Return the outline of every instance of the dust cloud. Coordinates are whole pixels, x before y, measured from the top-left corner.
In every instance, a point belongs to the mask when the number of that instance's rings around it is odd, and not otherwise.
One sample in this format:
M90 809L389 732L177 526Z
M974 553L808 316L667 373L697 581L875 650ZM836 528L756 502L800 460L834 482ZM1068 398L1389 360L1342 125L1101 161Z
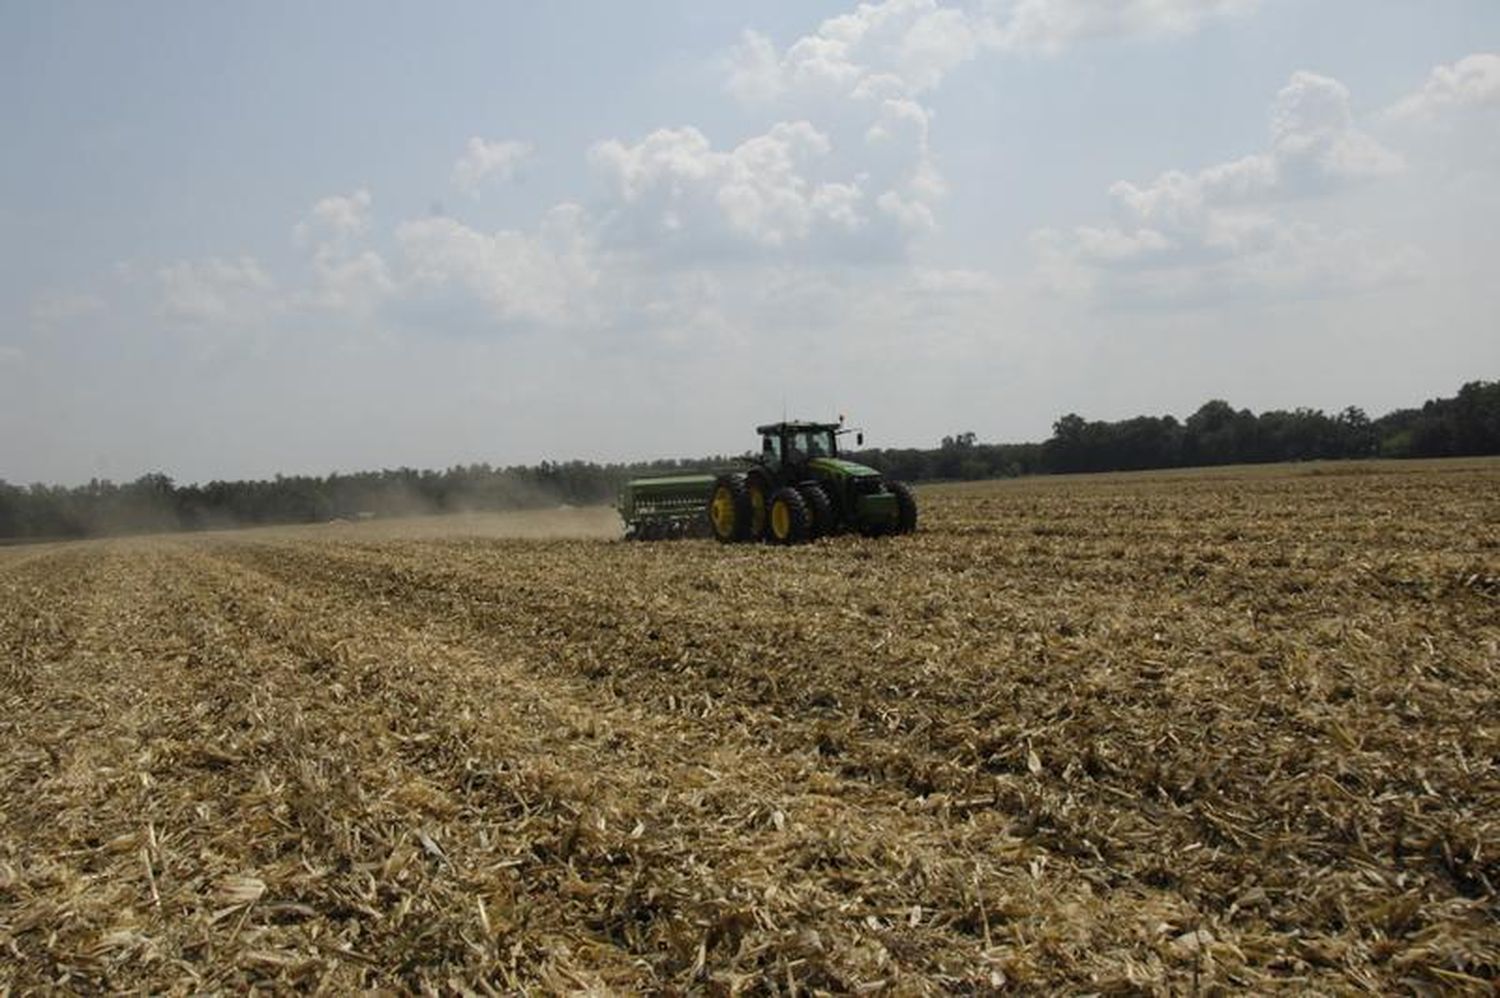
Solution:
M233 536L249 539L273 536L324 540L337 538L353 540L421 540L473 538L614 540L624 535L619 513L613 507L600 505L500 512L465 512L350 520L342 519L319 524L255 527L233 531Z

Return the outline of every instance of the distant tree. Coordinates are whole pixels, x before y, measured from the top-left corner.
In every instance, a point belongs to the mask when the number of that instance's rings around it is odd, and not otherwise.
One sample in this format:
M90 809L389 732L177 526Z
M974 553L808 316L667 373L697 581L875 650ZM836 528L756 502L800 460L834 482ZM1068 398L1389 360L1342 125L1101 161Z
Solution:
M20 536L21 499L19 490L0 479L0 537L15 537Z
M1347 458L1359 458L1375 456L1379 448L1379 439L1374 424L1362 408L1355 406L1348 406L1335 419L1338 441L1338 453L1332 456Z
M1189 464L1219 465L1255 459L1257 424L1256 416L1248 410L1236 410L1226 401L1217 398L1206 403L1187 419L1185 426L1184 457Z
M1076 413L1069 413L1059 418L1053 425L1053 435L1044 445L1045 460L1049 469L1058 472L1073 472L1085 470L1088 462L1087 446L1088 423Z

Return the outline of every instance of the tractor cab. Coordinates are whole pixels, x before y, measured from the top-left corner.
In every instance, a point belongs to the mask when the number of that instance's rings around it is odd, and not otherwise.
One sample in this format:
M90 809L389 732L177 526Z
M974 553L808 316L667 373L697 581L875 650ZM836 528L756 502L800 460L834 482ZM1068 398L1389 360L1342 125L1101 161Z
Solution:
M837 424L794 422L783 422L758 427L757 431L762 437L761 462L772 469L801 469L813 458L838 458L837 435L840 428Z

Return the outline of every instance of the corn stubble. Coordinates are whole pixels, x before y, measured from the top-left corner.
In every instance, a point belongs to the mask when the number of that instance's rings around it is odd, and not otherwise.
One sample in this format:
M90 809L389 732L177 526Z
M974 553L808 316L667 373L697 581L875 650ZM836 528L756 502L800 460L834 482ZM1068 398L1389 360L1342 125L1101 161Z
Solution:
M1096 992L1490 990L1500 972L1500 703L1499 464L1470 463L1052 480L924 490L922 532L905 539L838 538L792 549L464 536L350 528L0 550L0 987L191 991L255 986L509 991L936 992L1004 987Z

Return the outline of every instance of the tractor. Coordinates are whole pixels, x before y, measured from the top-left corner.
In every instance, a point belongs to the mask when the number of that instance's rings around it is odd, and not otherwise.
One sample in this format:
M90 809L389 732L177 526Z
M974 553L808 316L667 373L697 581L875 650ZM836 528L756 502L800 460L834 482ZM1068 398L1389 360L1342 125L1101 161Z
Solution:
M854 529L867 536L908 533L916 528L917 510L914 494L906 484L888 480L874 469L839 458L838 440L848 431L840 423L780 422L757 427L762 442L759 454L742 460L742 466L715 474L633 480L622 487L618 505L630 539L651 539L708 533L724 543L764 540L776 544L793 544Z

